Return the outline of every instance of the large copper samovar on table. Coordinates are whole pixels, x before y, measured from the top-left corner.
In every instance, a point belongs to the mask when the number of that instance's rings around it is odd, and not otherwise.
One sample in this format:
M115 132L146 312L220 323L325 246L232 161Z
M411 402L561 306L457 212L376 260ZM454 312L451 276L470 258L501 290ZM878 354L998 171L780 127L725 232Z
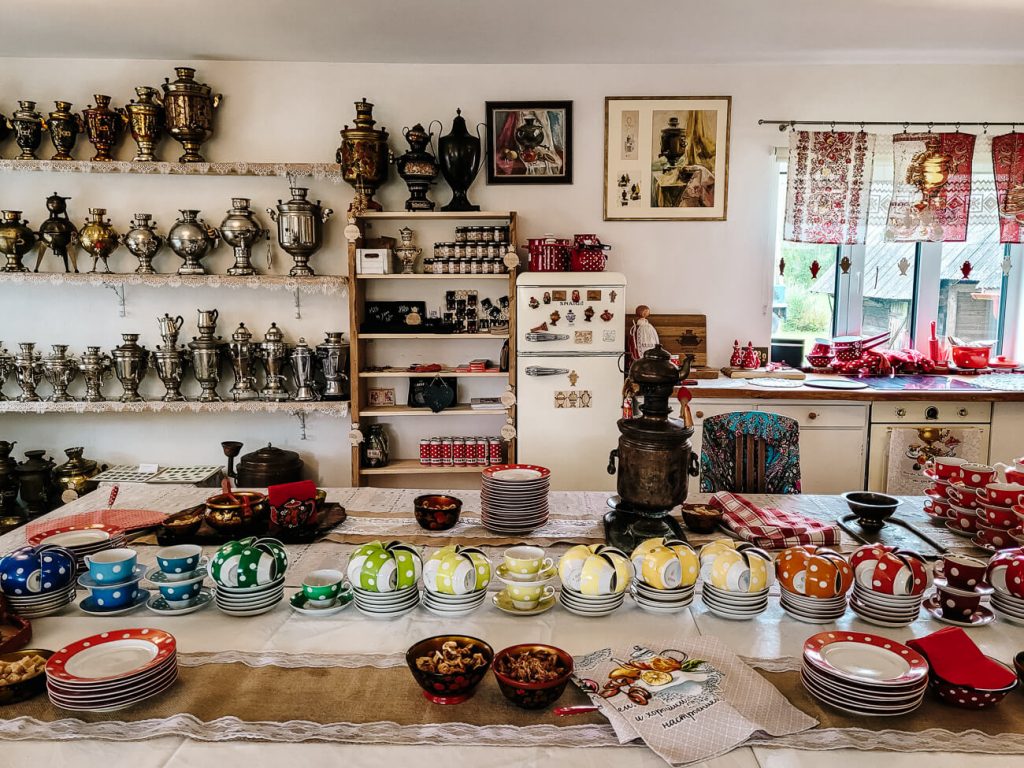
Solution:
M681 369L672 364L669 353L657 344L631 365L628 378L636 384L643 399L640 416L617 421L620 432L619 446L610 453L608 474L617 474L617 495L608 501L611 511L605 515L605 532L608 543L627 552L646 539L668 535L685 541L685 535L679 522L670 516L671 510L686 500L689 476L697 472L690 441L694 431L680 420L670 417L669 399L678 383L688 376L692 358L688 355Z

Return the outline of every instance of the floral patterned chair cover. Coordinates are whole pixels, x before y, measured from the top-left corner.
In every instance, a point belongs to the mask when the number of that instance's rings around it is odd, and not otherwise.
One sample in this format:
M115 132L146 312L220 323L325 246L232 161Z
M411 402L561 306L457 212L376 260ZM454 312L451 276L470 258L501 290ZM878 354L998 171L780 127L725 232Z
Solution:
M758 411L747 411L710 416L704 420L700 466L700 492L718 492L788 494L800 493L799 426L794 419L771 413Z

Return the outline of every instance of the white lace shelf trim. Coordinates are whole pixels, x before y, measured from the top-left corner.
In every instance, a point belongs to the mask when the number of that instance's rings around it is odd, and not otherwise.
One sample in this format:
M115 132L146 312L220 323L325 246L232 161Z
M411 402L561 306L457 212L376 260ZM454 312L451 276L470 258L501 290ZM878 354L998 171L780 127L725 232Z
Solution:
M283 275L263 275L239 276L211 274L207 275L179 275L172 273L144 274L129 273L53 272L0 272L0 281L21 284L42 284L58 286L72 284L104 287L121 285L166 288L187 288L206 287L218 289L241 289L301 291L311 295L333 296L343 294L347 286L347 277L337 275L322 275L300 278Z
M343 181L339 166L334 163L255 163L242 161L185 163L156 161L114 161L96 162L85 160L55 161L51 160L28 160L8 159L0 161L0 172L23 171L89 173L112 173L217 176L230 175L243 176L310 177L335 183Z
M193 401L180 401L176 402L152 401L123 403L115 400L96 402L75 401L71 402L22 402L9 400L0 402L0 413L24 413L35 414L58 413L126 413L191 412L195 413L216 412L321 414L340 418L347 416L349 403L345 401L278 402L268 401L228 401L208 403Z

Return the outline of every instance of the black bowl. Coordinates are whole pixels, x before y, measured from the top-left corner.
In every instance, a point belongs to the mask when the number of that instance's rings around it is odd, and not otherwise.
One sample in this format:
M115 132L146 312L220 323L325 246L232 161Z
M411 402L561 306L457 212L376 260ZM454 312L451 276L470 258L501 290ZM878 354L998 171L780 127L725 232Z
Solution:
M499 665L491 667L503 695L516 706L525 709L542 709L554 704L562 695L573 672L573 657L565 651L554 646L544 644L531 643L512 646L499 652L494 659ZM542 651L556 656L565 670L558 678L549 681L527 683L512 679L498 670L502 659L520 654L527 651Z
M408 649L406 656L409 668L416 681L423 690L424 697L435 704L459 704L470 698L490 667L494 656L493 650L489 644L475 637L455 635L441 635L422 640ZM460 646L469 645L473 652L480 652L486 661L484 665L466 671L446 674L429 672L418 668L416 662L421 657L431 656L442 648L443 644L450 641L456 642Z
M428 494L417 497L414 501L414 515L419 525L424 529L437 531L450 529L458 522L463 502L455 497L439 494Z
M841 494L853 513L858 514L858 521L863 528L870 529L877 529L883 526L885 520L892 516L896 508L902 502L891 496L873 491L854 491Z

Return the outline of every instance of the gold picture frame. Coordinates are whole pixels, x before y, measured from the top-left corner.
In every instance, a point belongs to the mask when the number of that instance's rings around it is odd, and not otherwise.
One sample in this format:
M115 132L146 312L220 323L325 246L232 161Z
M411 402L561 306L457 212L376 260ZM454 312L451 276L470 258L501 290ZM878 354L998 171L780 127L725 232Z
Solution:
M692 96L652 97L605 97L604 221L724 221L727 217L729 155L731 123L731 96Z

